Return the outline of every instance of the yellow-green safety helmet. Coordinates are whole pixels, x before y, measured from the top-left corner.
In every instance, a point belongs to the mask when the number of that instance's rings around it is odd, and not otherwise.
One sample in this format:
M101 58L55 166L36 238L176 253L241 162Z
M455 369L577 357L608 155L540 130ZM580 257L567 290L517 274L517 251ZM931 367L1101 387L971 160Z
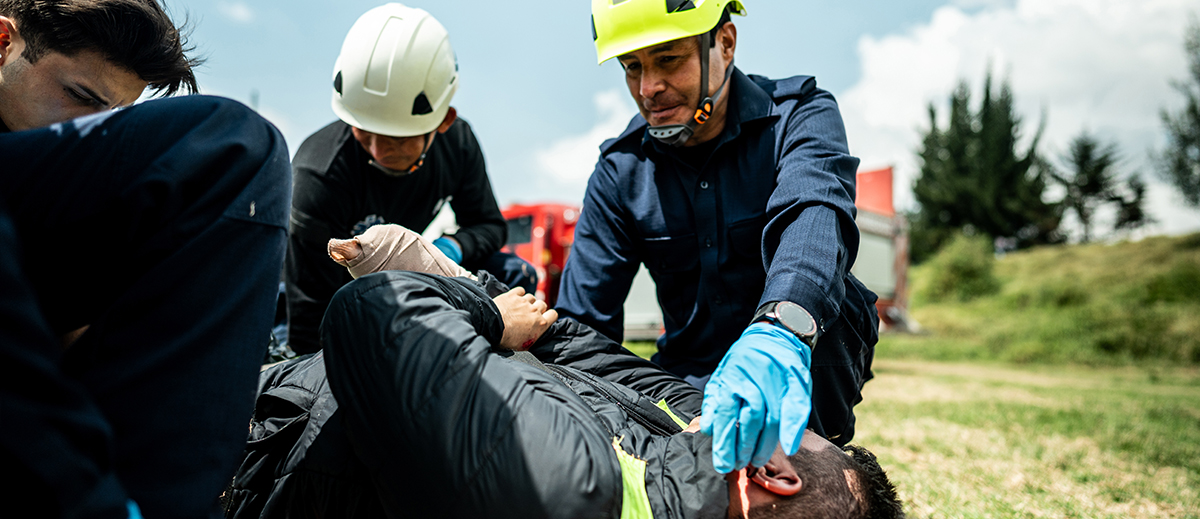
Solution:
M743 16L747 13L739 0L592 0L593 35L598 55L598 63L647 47L704 33L712 29L720 19L727 5L732 4L732 12Z

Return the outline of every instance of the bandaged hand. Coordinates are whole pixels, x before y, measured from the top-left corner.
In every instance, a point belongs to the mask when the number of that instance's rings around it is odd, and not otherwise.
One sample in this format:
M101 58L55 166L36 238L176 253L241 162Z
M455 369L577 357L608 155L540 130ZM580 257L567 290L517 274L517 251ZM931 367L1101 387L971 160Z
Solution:
M557 311L548 308L547 304L531 294L526 294L524 288L518 287L493 298L493 300L500 312L504 325L504 329L500 347L511 350L527 351L558 317Z
M438 248L415 232L395 224L373 226L363 233L349 240L331 239L326 247L332 260L348 269L353 278L357 278L367 274L387 270L401 270L434 274L449 277L466 277L475 281L475 276L442 253Z

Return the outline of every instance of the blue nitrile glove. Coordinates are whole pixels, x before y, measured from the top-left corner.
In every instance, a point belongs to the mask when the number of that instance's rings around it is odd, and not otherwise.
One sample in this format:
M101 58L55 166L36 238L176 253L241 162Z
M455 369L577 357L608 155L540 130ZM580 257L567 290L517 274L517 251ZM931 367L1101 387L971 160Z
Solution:
M457 264L461 264L463 254L460 246L447 237L443 236L433 241L432 244L440 250L440 251Z
M128 500L127 501L128 519L143 519L143 517L138 506L132 499Z
M810 370L811 349L789 330L769 323L755 323L747 328L726 354L705 387L701 419L701 432L713 437L712 458L715 469L723 474L751 465L761 468L770 458L780 442L786 454L794 454L800 445L810 415L812 386Z

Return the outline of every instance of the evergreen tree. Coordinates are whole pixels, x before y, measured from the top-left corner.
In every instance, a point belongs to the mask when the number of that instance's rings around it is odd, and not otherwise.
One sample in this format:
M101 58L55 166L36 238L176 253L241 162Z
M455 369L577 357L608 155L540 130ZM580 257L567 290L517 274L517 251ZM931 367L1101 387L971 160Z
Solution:
M1073 139L1063 160L1067 169L1066 173L1051 172L1053 178L1064 187L1066 192L1062 202L1064 208L1074 213L1082 227L1081 242L1088 243L1094 238L1093 229L1095 213L1103 205L1115 205L1118 212L1113 231L1132 230L1149 223L1150 218L1144 211L1142 206L1145 195L1145 185L1136 174L1132 175L1123 187L1119 181L1117 172L1118 150L1115 144L1103 144L1095 137L1085 131Z
M1168 133L1169 144L1167 149L1158 159L1160 172L1163 177L1179 189L1187 203L1194 206L1200 206L1200 21L1193 18L1188 28L1184 46L1188 58L1190 77L1188 81L1180 82L1175 85L1185 98L1186 104L1182 110L1173 115L1164 109L1161 116Z
M912 190L920 210L910 215L910 237L914 262L920 262L938 249L958 230L968 235L977 233L1015 243L1017 248L1062 241L1058 231L1062 211L1058 204L1045 202L1043 198L1049 176L1048 165L1035 153L1042 133L1040 128L1023 154L1017 151L1021 122L1014 110L1014 100L1007 81L994 93L990 73L985 79L982 101L977 112L971 112L970 88L964 81L950 96L949 122L945 130L938 127L936 107L929 106L930 126L918 151L921 170Z

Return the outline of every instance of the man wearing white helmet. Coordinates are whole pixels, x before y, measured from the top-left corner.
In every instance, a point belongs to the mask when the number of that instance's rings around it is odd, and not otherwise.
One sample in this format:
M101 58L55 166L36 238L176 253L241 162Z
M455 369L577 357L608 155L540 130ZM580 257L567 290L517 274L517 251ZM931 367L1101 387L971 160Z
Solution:
M325 244L332 238L349 238L376 224L396 224L421 233L447 203L454 210L458 231L433 241L446 255L470 270L486 269L510 285L533 292L537 277L532 266L513 255L498 252L508 233L486 173L482 151L469 124L460 118L450 102L458 86L457 62L444 27L424 10L391 3L372 9L359 18L347 35L333 71L332 107L339 120L313 134L301 145L294 159L294 193L286 271L290 345L298 354L319 350L317 328L334 291L351 280L346 271L328 261Z
M857 158L850 155L842 119L832 95L818 88L813 77L799 76L777 80L742 73L733 65L738 33L729 14L746 14L740 0L592 0L593 36L600 62L617 57L639 111L623 134L604 143L587 191L573 249L563 275L557 310L619 340L621 336L621 308L639 264L645 264L656 282L666 325L654 361L705 390L700 430L713 436L713 466L725 474L750 465L762 468L780 443L788 455L797 451L806 427L842 446L854 436L854 407L869 373L877 331L876 297L849 273L859 248L854 203Z

